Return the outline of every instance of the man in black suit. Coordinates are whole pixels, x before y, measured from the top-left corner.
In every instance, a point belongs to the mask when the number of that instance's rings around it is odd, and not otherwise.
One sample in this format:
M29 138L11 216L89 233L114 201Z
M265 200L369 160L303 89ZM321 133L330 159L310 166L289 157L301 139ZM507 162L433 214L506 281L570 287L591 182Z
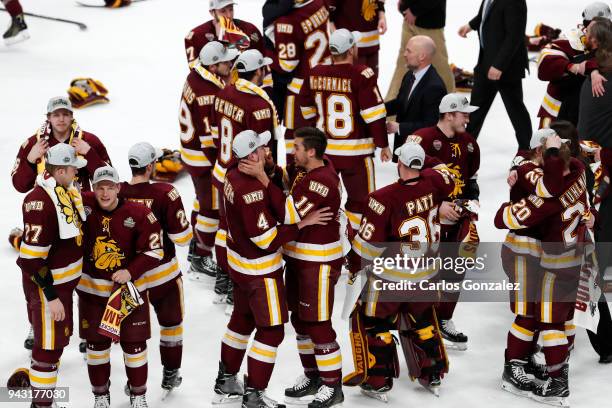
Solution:
M525 0L483 0L478 15L467 24L460 28L459 35L465 38L468 33L473 30L478 31L480 43L480 51L478 61L474 71L474 84L471 96L471 102L481 108L471 115L470 122L467 129L474 137L478 137L486 116L497 93L500 93L516 134L516 138L521 149L529 149L529 144L532 131L530 116L523 102L522 80L525 76L525 71L528 67L528 57L524 38L527 18L527 8Z
M404 144L408 136L418 129L431 126L437 123L439 116L439 103L446 93L446 88L441 78L431 64L436 51L436 45L430 37L418 35L411 38L408 42L404 53L404 57L408 70L402 81L398 95L395 99L385 103L388 116L396 116L396 121L388 121L387 126L387 133L395 133L393 150ZM397 163L397 156L393 155L393 161Z

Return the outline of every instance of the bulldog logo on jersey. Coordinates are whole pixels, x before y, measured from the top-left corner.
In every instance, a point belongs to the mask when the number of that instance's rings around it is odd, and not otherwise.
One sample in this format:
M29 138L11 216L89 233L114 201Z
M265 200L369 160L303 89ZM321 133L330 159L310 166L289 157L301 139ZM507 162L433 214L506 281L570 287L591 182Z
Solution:
M451 143L451 156L454 157L461 157L461 151L459 143Z
M455 184L455 188L453 192L451 193L451 197L456 197L462 193L463 191L463 187L465 186L465 182L462 180L461 175L461 171L460 166L457 165L453 166L450 164L447 165L447 170L451 173L454 179Z
M74 209L70 196L64 187L60 186L55 186L55 192L58 199L58 205L60 208L60 212L64 217L67 224L73 224L78 227L80 223L79 222L79 218Z
M93 258L96 268L109 271L121 266L121 262L125 259L125 255L121 251L115 240L110 239L107 237L97 237L93 250Z
M362 3L362 9L361 11L362 15L366 21L372 21L376 15L377 13L377 4L376 0L363 0Z

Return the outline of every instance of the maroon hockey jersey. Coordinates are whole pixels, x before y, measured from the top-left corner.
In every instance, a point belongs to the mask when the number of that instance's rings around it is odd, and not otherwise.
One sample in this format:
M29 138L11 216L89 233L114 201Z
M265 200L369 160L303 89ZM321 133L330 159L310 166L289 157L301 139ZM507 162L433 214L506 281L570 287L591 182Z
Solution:
M339 161L350 164L354 159L373 155L376 147L384 148L388 146L387 132L385 126L386 111L384 103L377 86L377 77L372 69L363 65L339 64L341 65L320 65L313 68L303 85L300 97L304 100L301 108L304 119L316 121L316 126L327 134L328 140L326 155L330 156L337 167L344 166Z
M31 150L38 140L38 135L33 135L26 140L20 147L11 175L13 184L16 190L22 193L26 193L34 187L36 176L44 171L44 162L40 161L36 164L32 164L28 162L27 157ZM87 191L91 191L90 178L97 168L112 164L111 163L105 147L98 137L88 132L81 131L75 136L81 138L91 146L89 153L83 157L87 160L87 166L78 170L77 178L82 190ZM52 147L60 142L51 134L48 139L49 147ZM74 136L70 136L66 142L67 144L71 143Z
M141 292L146 291L146 282L140 278L148 271L159 266L164 255L160 224L152 211L143 205L120 199L119 204L113 211L109 212L101 209L98 205L93 193L83 193L83 200L87 217L87 222L83 224L85 257L83 274L77 288L81 295L89 296L101 302L106 302L115 284L110 278L115 271L126 268L130 273L132 281Z
M159 266L146 272L142 279L146 284L147 288L155 287L170 281L181 275L179 264L176 256L175 245L184 246L188 245L193 235L189 222L186 216L180 194L170 183L146 183L130 184L124 181L121 185L120 196L130 202L142 204L151 210L158 220L162 230L163 251L164 255Z
M420 144L429 156L436 157L442 161L454 175L456 185L452 197L457 198L478 199L478 193L470 189L470 182L476 183L477 174L480 164L480 153L477 141L467 132L457 134L453 137L446 136L438 126L432 126L434 127L422 128L413 133L418 137L410 137L410 139Z
M181 146L181 158L189 173L196 177L212 170L217 157L217 151L212 130L211 118L215 95L226 86L222 79L208 71L198 63L192 69L187 78L182 92L179 115Z
M331 12L330 20L334 23L336 29L344 28L350 31L355 31L360 32L361 36L358 45L360 55L369 55L378 52L380 45L379 41L380 37L378 30L378 24L379 4L378 0L363 0L359 1L351 0L328 0L329 7Z

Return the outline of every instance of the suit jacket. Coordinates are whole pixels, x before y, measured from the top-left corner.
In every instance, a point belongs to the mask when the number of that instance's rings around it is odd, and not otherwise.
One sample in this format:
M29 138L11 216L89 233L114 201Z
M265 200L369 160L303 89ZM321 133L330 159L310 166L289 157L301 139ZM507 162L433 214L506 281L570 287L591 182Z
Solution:
M482 75L486 75L492 65L503 72L500 80L517 80L525 77L525 71L528 67L528 56L524 38L526 30L527 8L525 0L494 0L490 6L484 19L481 44L484 42L484 50L481 45L478 63L475 68L475 72ZM485 0L483 0L477 16L472 19L469 24L472 29L478 32L480 37L480 26L483 18L482 13Z
M385 103L388 116L396 115L396 120L399 124L399 134L395 134L394 145L394 149L402 145L408 136L418 129L435 125L438 121L439 117L439 105L442 99L447 93L444 83L432 64L416 86L409 98L409 74L405 75L402 81L397 98Z

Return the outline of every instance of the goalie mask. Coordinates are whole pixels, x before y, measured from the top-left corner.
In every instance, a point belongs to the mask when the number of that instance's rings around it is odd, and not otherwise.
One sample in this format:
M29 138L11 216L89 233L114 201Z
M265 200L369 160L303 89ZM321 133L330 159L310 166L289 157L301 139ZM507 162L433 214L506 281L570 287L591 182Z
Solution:
M105 96L109 93L107 89L100 81L90 78L77 78L71 81L68 91L69 98L74 108L81 108L99 103L108 103L109 99Z

